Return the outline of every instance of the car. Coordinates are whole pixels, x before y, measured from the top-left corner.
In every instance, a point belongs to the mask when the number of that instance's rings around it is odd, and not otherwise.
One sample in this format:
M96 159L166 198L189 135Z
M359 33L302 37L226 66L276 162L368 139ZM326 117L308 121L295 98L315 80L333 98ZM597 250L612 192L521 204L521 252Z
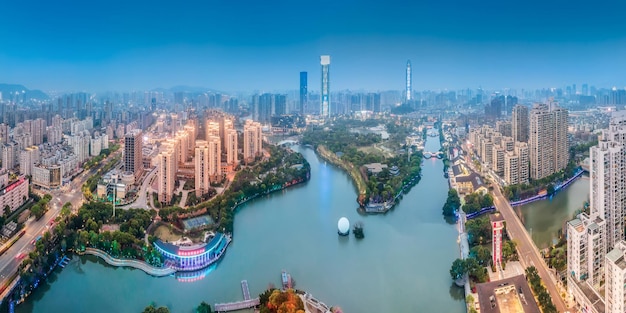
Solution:
M19 253L16 257L17 260L21 260L25 258L26 256L26 254L24 253Z

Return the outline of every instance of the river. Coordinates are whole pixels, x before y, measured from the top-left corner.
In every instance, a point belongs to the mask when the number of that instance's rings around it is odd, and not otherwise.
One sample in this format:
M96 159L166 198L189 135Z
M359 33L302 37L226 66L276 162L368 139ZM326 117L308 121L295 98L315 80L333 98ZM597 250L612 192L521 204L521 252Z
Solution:
M558 236L560 231L566 222L574 218L575 212L583 207L584 202L589 200L590 184L589 176L585 174L563 190L559 192L550 199L540 200L526 205L514 207L515 211L522 221L538 248L542 249L558 242Z
M356 209L356 190L350 178L340 170L318 158L310 148L294 147L304 154L311 165L311 178L309 182L250 202L241 207L235 218L235 237L224 257L205 278L192 282L180 282L175 277L154 278L138 270L111 267L92 257L75 258L65 269L57 269L46 283L35 291L27 301L17 307L17 312L139 312L153 301L158 306L168 306L172 312L189 312L202 301L212 304L241 300L240 280L247 279L252 294L260 294L271 282L279 287L281 269L289 271L296 282L296 288L307 290L326 304L340 306L347 312L466 312L462 289L453 286L449 273L450 265L459 255L456 227L445 222L441 213L442 206L446 199L448 187L447 181L443 176L441 160L433 159L424 160L422 171L423 178L393 210L384 215L360 215ZM337 221L343 215L352 222L360 221L364 223L365 240L356 240L354 236L342 237L337 236ZM430 151L438 151L440 139L429 137L425 148Z

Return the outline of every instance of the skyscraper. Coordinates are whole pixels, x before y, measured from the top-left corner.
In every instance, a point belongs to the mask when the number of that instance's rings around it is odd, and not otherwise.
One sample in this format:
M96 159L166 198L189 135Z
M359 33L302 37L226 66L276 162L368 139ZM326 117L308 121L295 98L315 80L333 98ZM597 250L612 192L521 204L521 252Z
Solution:
M212 136L207 138L208 146L208 174L211 181L220 181L222 176L221 167L221 139L217 136Z
M300 73L300 90L299 94L300 98L300 106L299 108L300 114L304 115L307 110L308 90L308 82L307 73L308 72L304 71Z
M527 106L521 105L517 105L513 108L512 117L512 135L514 140L520 142L527 142L529 134L529 111Z
M161 151L157 157L158 161L158 198L159 202L167 204L171 203L172 196L174 191L177 167L177 156L173 146L167 146L165 150Z
M203 195L207 193L210 186L210 182L208 173L209 151L208 142L204 140L197 140L195 148L195 156L194 160L195 164L195 181L196 195L199 199Z
M233 169L237 165L238 161L238 157L237 153L238 147L238 135L236 129L229 129L226 133L226 144L225 148L227 157L226 160L227 164L233 166Z
M330 90L329 73L330 57L331 56L327 55L320 56L320 61L322 73L321 78L321 93L320 102L321 100L320 115L322 117L330 117Z
M566 109L560 108L551 102L550 106L543 104L537 105L531 110L530 117L529 146L530 164L531 166L530 177L536 180L546 177L565 168L569 157L567 139L567 118L568 114Z
M142 132L138 129L134 129L126 134L124 140L125 144L124 149L124 170L127 172L133 172L136 182L140 178L143 172L142 142Z
M412 89L412 76L411 65L410 60L407 61L406 70L406 102L410 102L411 101Z
M256 157L260 155L262 151L262 128L260 123L247 120L244 126L244 130L243 155L245 162L249 162L253 161Z

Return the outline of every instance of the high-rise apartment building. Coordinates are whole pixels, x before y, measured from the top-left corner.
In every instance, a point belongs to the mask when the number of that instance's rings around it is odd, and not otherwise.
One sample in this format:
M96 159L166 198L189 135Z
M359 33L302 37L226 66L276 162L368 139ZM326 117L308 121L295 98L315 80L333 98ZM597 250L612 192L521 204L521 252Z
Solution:
M225 146L226 154L226 160L227 164L233 167L237 166L238 162L238 132L234 129L229 129L226 133L226 148Z
M208 140L208 138L214 136L219 137L220 135L220 123L212 120L207 120L206 128L205 133L205 139Z
M219 137L215 136L212 136L207 139L208 145L208 174L211 181L221 181L222 176L221 167L221 141Z
M18 144L14 142L10 142L1 145L2 151L1 150L2 156L2 169L8 170L13 169L16 165L17 156L19 155L19 151Z
M179 130L176 135L175 139L177 142L177 151L178 156L177 158L179 163L182 164L186 162L189 158L189 148L188 150L189 142L189 135L187 131L183 130Z
M195 147L195 156L194 160L195 164L195 183L196 195L198 198L207 193L209 189L210 185L210 181L208 172L209 152L208 142L205 140L197 140Z
M517 105L513 108L512 115L512 135L515 141L524 142L528 142L529 132L529 111L527 106L521 105Z
M320 105L321 103L320 110L320 116L324 118L330 117L330 106L331 108L330 99L330 84L329 77L330 55L320 55L321 73L321 88Z
M528 183L529 171L529 152L527 143L521 142L515 142L513 151L507 151L504 155L504 173L503 178L509 185L520 184L524 184Z
M10 128L7 124L4 123L0 123L0 144L4 144L9 142L9 138Z
M304 71L300 73L300 80L299 99L300 99L299 106L300 104L299 110L300 114L304 115L307 111L308 93L308 73Z
M605 263L606 280L605 285L605 313L621 313L626 312L626 284L624 283L626 280L626 243L623 239L615 245L615 248L606 254Z
M531 166L530 177L536 180L546 177L565 168L567 164L569 157L567 138L567 110L560 108L553 104L549 106L541 104L536 106L530 111L529 145L530 164Z
M32 176L32 170L34 165L39 162L40 156L40 152L38 146L32 146L25 149L21 151L20 156L20 174L27 176Z
M138 129L134 129L126 134L124 138L124 171L133 173L137 182L143 173L143 162L142 147L143 149L142 132Z
M158 169L158 201L164 204L168 204L171 202L174 191L177 167L177 156L174 147L168 145L157 155Z
M33 140L33 145L39 145L43 143L44 135L46 132L46 122L43 118L38 118L31 122L31 133Z
M405 97L406 102L410 102L412 99L412 71L411 64L410 60L407 60L406 71L406 81L405 79L406 84Z
M262 151L262 128L260 123L247 120L244 126L244 132L243 153L244 161L249 162L253 161L256 157L261 155Z

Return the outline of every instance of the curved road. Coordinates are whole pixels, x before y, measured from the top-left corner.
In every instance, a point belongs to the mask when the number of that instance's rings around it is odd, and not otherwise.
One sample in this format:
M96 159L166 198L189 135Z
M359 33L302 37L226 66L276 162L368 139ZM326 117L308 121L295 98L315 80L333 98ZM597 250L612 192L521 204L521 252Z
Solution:
M516 242L520 260L524 267L535 266L546 288L549 293L558 312L568 312L565 303L560 294L554 275L549 271L547 266L534 243L520 220L509 203L502 194L499 186L495 186L492 194L494 197L494 204L499 212L502 214L507 223L506 230L510 238Z

